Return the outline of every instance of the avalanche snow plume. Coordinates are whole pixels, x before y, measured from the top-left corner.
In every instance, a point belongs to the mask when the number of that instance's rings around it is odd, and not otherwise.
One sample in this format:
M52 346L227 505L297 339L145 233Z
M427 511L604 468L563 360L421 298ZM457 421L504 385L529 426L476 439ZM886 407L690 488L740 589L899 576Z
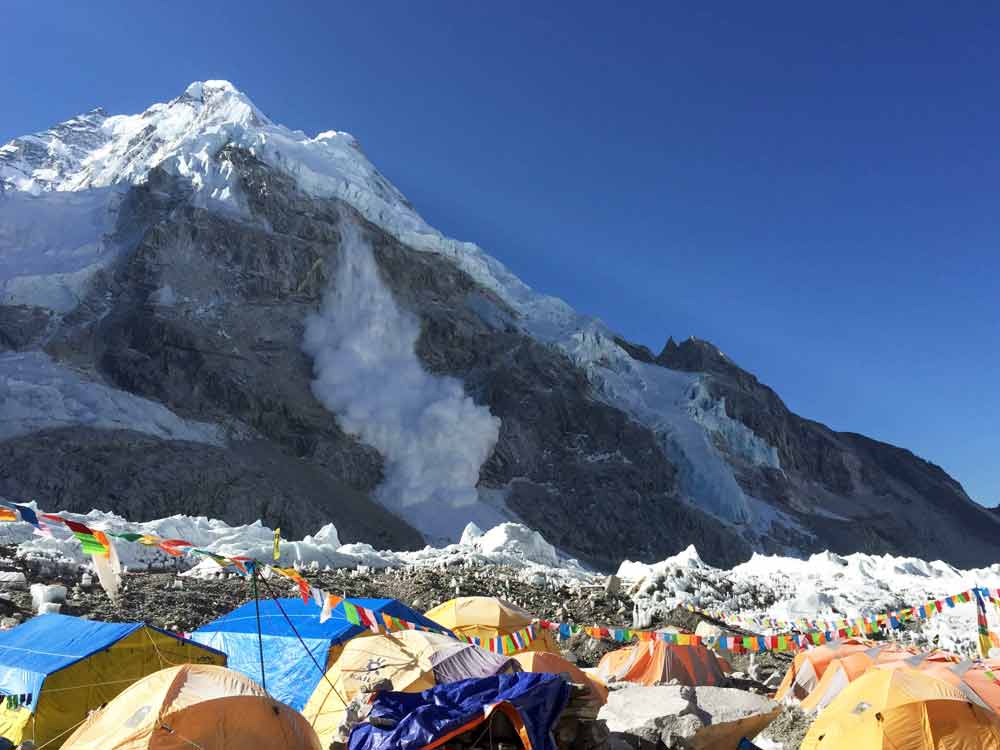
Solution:
M414 349L421 330L417 317L399 307L380 277L372 250L357 224L345 220L342 231L341 256L333 288L326 293L320 312L307 320L303 349L314 358L313 391L322 404L337 416L341 426L381 452L385 462L385 478L376 495L381 503L414 519L421 531L436 539L456 540L468 520L490 523L500 515L478 501L477 485L481 465L489 456L498 440L500 421L485 407L476 405L456 379L431 375L422 367ZM462 507L461 516L450 511Z

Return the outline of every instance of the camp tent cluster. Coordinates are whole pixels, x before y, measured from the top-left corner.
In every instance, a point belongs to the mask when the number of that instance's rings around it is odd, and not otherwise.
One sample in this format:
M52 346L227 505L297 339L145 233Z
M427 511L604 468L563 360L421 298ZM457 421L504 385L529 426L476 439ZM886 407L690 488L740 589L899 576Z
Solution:
M703 645L681 645L669 639L640 639L603 657L595 670L583 670L564 658L546 628L530 640L512 637L535 624L530 614L506 602L484 596L451 600L423 614L394 599L344 599L322 621L314 604L291 598L251 601L182 638L142 623L101 623L55 614L41 615L0 635L0 734L12 741L71 750L178 750L190 747L318 750L342 742L351 750L381 750L387 747L435 747L502 714L526 749L553 750L551 731L569 700L571 682L594 715L607 701L611 684L717 686L727 685L728 664ZM819 713L802 744L803 750L1000 750L1000 663L965 661L941 651L921 653L892 642L843 639L797 653L774 697ZM362 625L355 614L362 609L367 613ZM501 645L500 653L478 644Z
M145 624L96 622L58 614L46 614L31 619L15 628L0 632L0 692L9 697L0 707L0 734L13 742L32 741L37 747L54 741L87 717L88 712L112 700L134 682L173 664L224 665L227 657L222 652L178 637Z
M494 695L498 702L488 708L516 718L540 695L559 696L563 677L588 687L589 699L599 704L607 698L604 685L557 655L554 640L539 637L514 656L495 653L457 635L456 631L486 638L506 637L532 623L531 616L504 602L482 598L452 601L426 616L393 599L354 599L342 601L322 623L314 604L291 598L251 601L183 638L142 623L104 623L56 614L41 615L0 634L0 688L6 698L0 706L0 734L15 743L31 741L37 746L78 750L172 750L183 747L224 748L324 748L337 738L351 702L377 684L412 695L440 688L457 701L452 684L475 685L455 707L470 726L483 719L467 713L478 695ZM395 631L360 624L346 609L367 611L366 618L407 628ZM548 675L549 682L519 682L517 675ZM549 719L555 720L560 709L552 702ZM488 681L506 677L503 684Z
M989 661L973 662L942 651L922 652L893 643L844 639L797 654L777 692L776 699L799 704L804 711L819 713L803 741L802 750L939 750L1000 750L1000 687L991 670L1000 666Z
M350 620L344 608L345 602L340 602L326 622L320 622L315 604L297 599L263 599L257 604L252 601L193 632L190 636L194 641L226 653L229 658L229 667L245 674L266 687L269 694L298 710L303 708L326 670L337 661L345 645L353 639L371 634L369 629ZM449 634L448 629L394 599L351 599L351 603L379 614L385 614L404 619L434 632ZM261 649L264 653L262 672L261 665Z

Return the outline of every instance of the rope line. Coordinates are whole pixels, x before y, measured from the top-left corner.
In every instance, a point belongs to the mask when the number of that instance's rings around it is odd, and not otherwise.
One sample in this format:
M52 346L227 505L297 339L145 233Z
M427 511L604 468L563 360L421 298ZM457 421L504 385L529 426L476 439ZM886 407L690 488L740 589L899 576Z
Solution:
M200 750L206 750L203 746L184 736L161 721L160 728L164 730L170 734L175 736L182 741Z
M109 685L120 684L124 682L133 683L143 678L146 675L141 675L135 678L78 685L61 688L42 688L45 694L57 692L61 692L86 688L104 686Z
M90 718L89 715L81 720L43 744L37 747L37 750L41 750L75 729L85 722Z
M328 677L324 668L320 666L312 652L305 643L298 631L285 613L278 597L276 597L268 582L262 578L261 581L274 601L282 615L285 615L286 620L302 646L309 656L318 670L333 692L340 700L345 707L349 704L336 688L332 681Z
M174 664L164 658L157 645L154 640L153 640L148 628L143 628L143 630L153 647L159 662L160 669L165 669L164 663L171 665L169 666L174 666Z

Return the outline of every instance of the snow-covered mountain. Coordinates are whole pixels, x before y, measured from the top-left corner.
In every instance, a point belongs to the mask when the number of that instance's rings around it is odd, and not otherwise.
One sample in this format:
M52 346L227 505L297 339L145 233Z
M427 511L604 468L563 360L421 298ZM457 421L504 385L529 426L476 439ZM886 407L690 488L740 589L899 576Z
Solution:
M776 395L706 342L691 339L654 355L557 299L535 292L474 244L448 239L426 224L346 133L330 131L312 137L274 123L229 82L206 81L138 115L109 116L99 109L0 148L0 493L83 511L96 507L147 519L172 512L207 513L238 524L258 519L302 533L332 519L345 537L402 546L457 538L467 522L525 521L560 548L607 567L625 558L659 559L694 542L712 562L734 562L755 550L806 551L824 548L917 554L970 565L989 562L997 517L976 506L946 473L908 452L801 419L788 411Z

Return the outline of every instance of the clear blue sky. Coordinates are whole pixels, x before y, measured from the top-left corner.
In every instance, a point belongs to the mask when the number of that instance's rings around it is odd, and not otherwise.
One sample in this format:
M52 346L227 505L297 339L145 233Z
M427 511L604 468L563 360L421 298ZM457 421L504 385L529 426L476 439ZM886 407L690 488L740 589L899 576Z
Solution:
M991 3L726 3L705 11L703 3L650 2L621 10L608 3L345 2L113 3L5 0L0 12L6 31L0 50L0 142L99 105L114 113L136 111L179 94L192 79L229 78L277 121L308 132L344 129L358 136L369 156L433 224L452 236L476 241L537 288L555 294L657 352L668 336L706 338L776 389L793 410L842 430L856 431L906 447L946 468L982 503L1000 502L1000 8Z

